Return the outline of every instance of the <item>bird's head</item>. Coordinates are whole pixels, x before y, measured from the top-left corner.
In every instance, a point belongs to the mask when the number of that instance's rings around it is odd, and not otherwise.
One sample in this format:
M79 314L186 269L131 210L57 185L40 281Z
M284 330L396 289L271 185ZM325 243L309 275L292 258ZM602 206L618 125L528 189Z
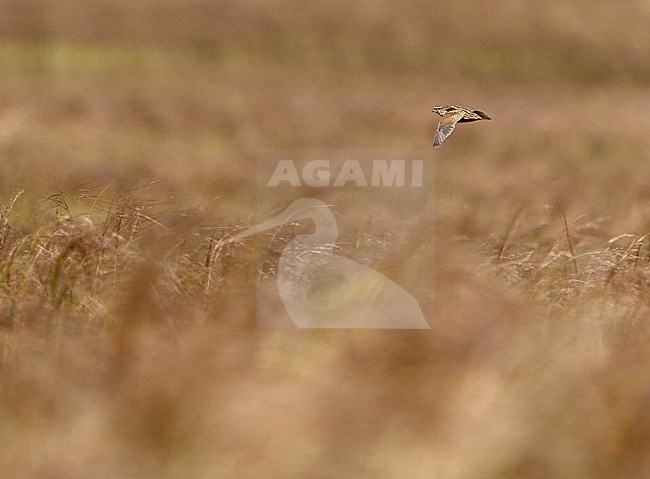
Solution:
M440 116L444 116L447 113L455 109L457 109L456 107L452 105L453 106L437 106L433 108L432 112L434 112L440 115Z

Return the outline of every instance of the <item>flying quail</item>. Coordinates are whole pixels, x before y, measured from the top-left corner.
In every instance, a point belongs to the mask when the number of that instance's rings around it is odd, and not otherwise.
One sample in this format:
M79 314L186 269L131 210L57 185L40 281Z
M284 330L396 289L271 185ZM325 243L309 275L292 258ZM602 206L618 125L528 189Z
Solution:
M437 148L441 145L446 138L452 133L457 123L470 122L486 119L491 121L491 117L486 113L477 109L472 110L462 107L452 105L450 106L436 106L432 111L440 115L442 118L439 123L434 138L433 146Z

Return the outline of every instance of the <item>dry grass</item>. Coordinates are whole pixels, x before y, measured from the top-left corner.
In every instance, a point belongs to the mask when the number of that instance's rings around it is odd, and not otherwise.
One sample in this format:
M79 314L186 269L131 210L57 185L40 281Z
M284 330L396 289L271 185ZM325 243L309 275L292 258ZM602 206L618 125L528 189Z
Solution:
M426 2L352 1L342 10L327 2L128 1L0 0L0 413L0 476L32 478L260 478L625 478L650 476L650 367L648 314L650 309L650 138L649 6L645 1L458 2L435 7ZM401 237L383 271L420 297L432 331L263 331L255 326L256 250L248 243L225 243L218 240L254 222L255 190L251 175L259 148L429 148L434 124L430 106L447 102L484 108L495 121L462 128L431 157L436 179L426 187L436 215L422 215L409 236ZM356 224L338 245L342 254L357 258L386 244ZM265 258L272 274L277 251ZM354 225L356 210L340 219Z

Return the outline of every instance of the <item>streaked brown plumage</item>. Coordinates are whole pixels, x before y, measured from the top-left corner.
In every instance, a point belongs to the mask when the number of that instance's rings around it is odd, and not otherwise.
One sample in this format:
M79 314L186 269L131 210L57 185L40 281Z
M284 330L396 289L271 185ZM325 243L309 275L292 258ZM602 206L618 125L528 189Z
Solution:
M434 138L433 146L437 148L441 145L444 140L452 133L457 123L470 122L486 119L491 121L491 117L486 113L477 109L472 110L454 105L448 106L436 106L432 111L443 117L438 125Z

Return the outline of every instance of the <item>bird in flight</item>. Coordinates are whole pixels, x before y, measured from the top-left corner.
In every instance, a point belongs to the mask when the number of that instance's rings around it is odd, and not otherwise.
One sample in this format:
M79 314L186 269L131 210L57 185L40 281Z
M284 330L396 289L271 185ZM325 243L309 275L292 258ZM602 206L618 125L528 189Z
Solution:
M457 123L478 121L479 120L491 120L491 117L486 113L477 109L472 110L454 105L448 106L436 106L432 111L438 114L442 117L438 125L434 138L433 146L437 148L441 145L446 138L452 133Z

